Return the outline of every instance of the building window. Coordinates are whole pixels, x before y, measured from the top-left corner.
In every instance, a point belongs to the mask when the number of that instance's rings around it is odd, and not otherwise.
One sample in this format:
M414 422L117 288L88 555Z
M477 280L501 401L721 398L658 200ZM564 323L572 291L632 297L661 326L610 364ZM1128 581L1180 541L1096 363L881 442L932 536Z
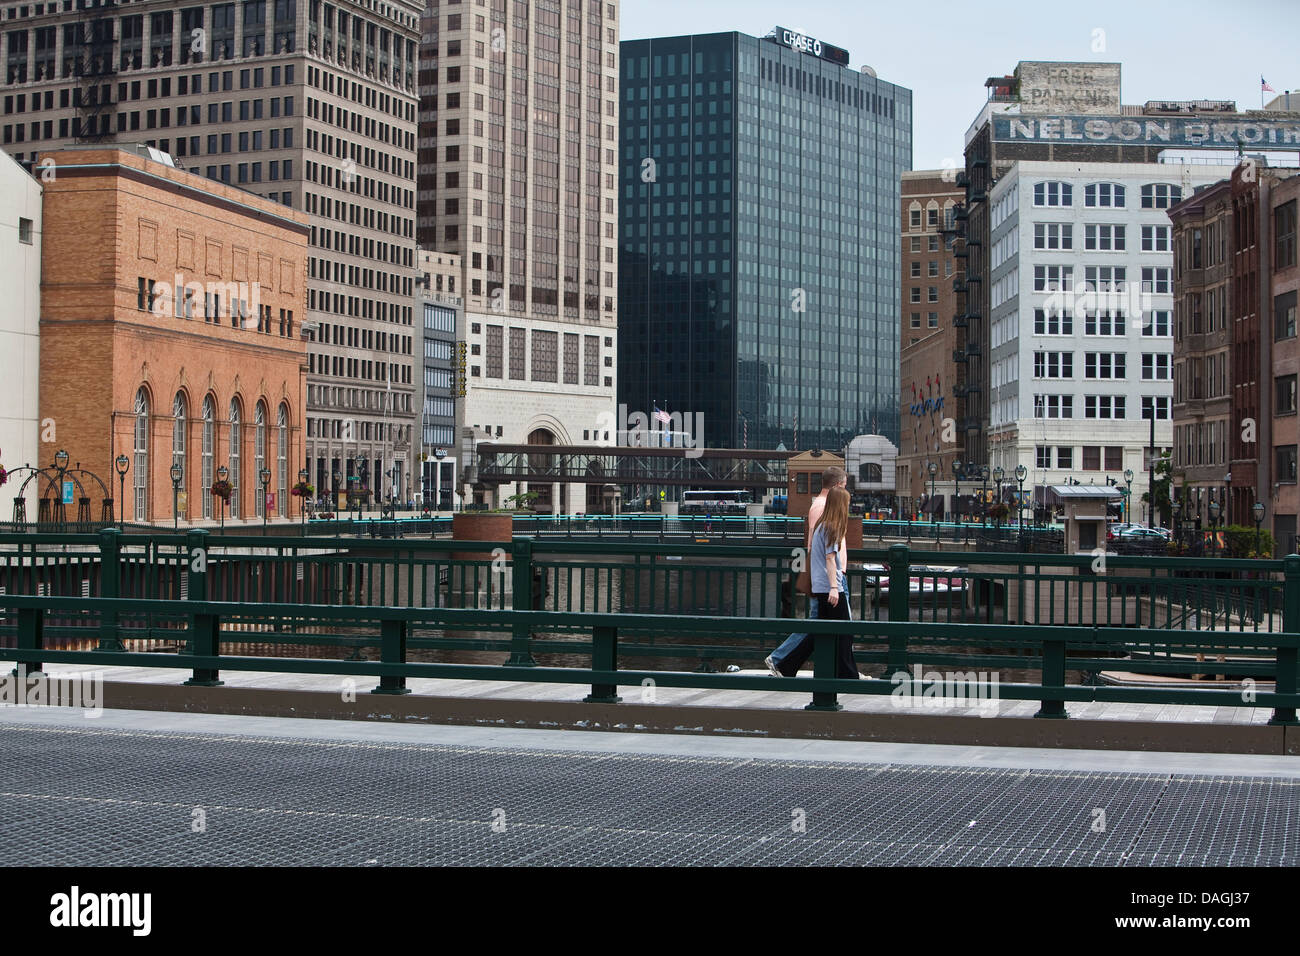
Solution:
M509 379L514 380L526 380L525 362L526 358L525 350L527 329L512 327L509 330Z
M1143 325L1142 334L1148 336L1166 337L1170 335L1170 313L1166 311L1156 311L1148 314L1152 317Z
M1072 224L1066 223L1034 223L1034 249L1045 250L1072 249Z
M150 406L148 394L144 388L140 388L135 398L134 459L133 489L134 493L134 508L133 517L138 522L148 521L147 504L147 495L149 472L148 446L149 442L149 422Z
M938 303L938 296L937 287L929 286L927 293L927 303Z
M1034 315L1034 334L1039 335L1069 335L1073 333L1072 317L1070 313L1060 313L1036 308Z
M255 490L255 517L263 517L265 510L265 502L261 480L262 472L266 464L266 451L267 427L265 406L259 401L255 407L255 453L254 468Z
M1086 471L1101 471L1101 446L1083 446L1082 451L1082 469Z
M916 329L921 328L921 312L911 312L911 328Z
M1090 313L1085 314L1085 335L1092 336L1100 335L1107 336L1111 335L1120 336L1125 335L1125 317L1118 313L1113 314L1109 312L1095 313Z
M1126 403L1125 396L1089 395L1085 397L1085 418L1092 419L1125 419Z
M1293 338L1296 334L1296 319L1297 291L1291 291L1274 298L1275 340Z
M288 490L287 486L288 476L288 413L287 406L282 403L279 407L277 417L277 516L286 518L288 503Z
M1123 208L1125 202L1125 188L1121 185L1110 183L1096 183L1085 186L1085 207L1095 207Z
M535 330L532 333L532 380L542 382L556 382L558 369L558 332Z
M1091 251L1121 251L1125 249L1125 226L1121 225L1099 224L1085 224L1085 249Z
M1141 226L1141 252L1167 252L1171 251L1170 234L1170 226Z
M1276 477L1279 482L1288 483L1297 483L1297 445L1276 447Z
M1104 450L1105 459L1104 466L1106 471L1121 471L1123 467L1123 450L1122 446L1106 446Z
M575 333L565 333L564 338L563 369L563 379L565 384L579 384L579 335Z
M1057 469L1069 469L1073 468L1073 446L1056 446Z
M1142 292L1165 294L1172 292L1171 269L1160 267L1143 267L1142 272Z
M214 403L210 397L205 397L202 408L203 423L202 428L201 471L201 482L199 491L202 501L202 514L205 519L213 518L213 503L210 489L213 482L215 427Z
M499 379L503 377L503 327L496 325L487 325L485 335L485 366L484 373L485 377Z
M1123 293L1126 279L1126 268L1118 266L1086 266L1085 272L1086 291Z
M598 386L600 382L600 369L599 356L600 340L598 336L586 335L583 342L584 354L583 385Z
M1152 410L1154 407L1156 420L1169 420L1170 398L1167 396L1143 396L1142 401L1142 409L1141 416L1143 420L1149 420L1152 415Z
M231 400L229 411L229 429L228 480L232 488L229 506L229 511L232 518L240 517L239 504L241 445L241 406L238 397Z
M1275 390L1276 400L1275 413L1280 414L1296 413L1297 409L1297 375L1293 374L1275 378Z
M1141 209L1166 209L1181 200L1181 188L1175 185L1160 183L1142 185L1141 190Z
M1073 374L1072 362L1073 358L1073 352L1063 352L1049 351L1049 352L1034 352L1034 378L1070 378Z
M1085 378L1092 379L1125 379L1126 367L1126 353L1088 352L1085 355Z
M938 312L927 312L928 328L934 329L938 328Z
M910 302L914 304L919 304L921 301L921 292L919 287L911 287L910 292Z
M1072 187L1070 183L1054 182L1042 182L1034 184L1034 206L1043 207L1072 206Z
M185 433L187 414L186 401L183 393L178 392L174 397L173 408L173 463L180 465L182 477L182 487L185 487L188 476L186 472L186 437Z
M1297 261L1296 246L1297 224L1297 201L1294 199L1275 208L1274 213L1274 234L1275 238L1274 261L1274 269L1279 270L1295 266Z
M921 265L919 261L913 261L910 265L910 278L921 278Z
M1071 291L1073 284L1073 266L1059 266L1037 265L1034 268L1034 291L1041 292Z
M1051 467L1051 446L1036 446L1036 469L1047 469Z
M1170 369L1171 355L1163 353L1142 353L1142 359L1141 376L1142 380L1167 380L1171 378Z
M26 244L32 244L33 220L19 217L19 242Z
M1065 419L1072 419L1072 395L1034 395L1034 418Z

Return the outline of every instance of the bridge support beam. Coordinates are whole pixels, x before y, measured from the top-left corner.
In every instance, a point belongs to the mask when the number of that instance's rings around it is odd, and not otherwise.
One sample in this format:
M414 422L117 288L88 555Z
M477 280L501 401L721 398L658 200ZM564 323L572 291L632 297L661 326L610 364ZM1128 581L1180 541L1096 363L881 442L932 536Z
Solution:
M618 655L617 650L617 628L612 626L595 626L593 630L593 655L592 664L593 670L613 672L617 670ZM617 684L593 683L591 694L584 698L585 703L620 703L622 699L617 692Z
M381 620L381 662L388 664L405 664L407 660L407 645L409 626L406 620L399 618ZM374 694L401 695L410 693L405 676L391 676L383 675L380 679L380 684L370 692Z
M1284 558L1283 611L1283 630L1292 633L1300 631L1300 556L1292 554ZM1275 676L1275 689L1278 694L1296 694L1300 686L1300 662L1296 647L1277 648L1277 672ZM1268 724L1275 725L1297 725L1297 707L1276 707Z
M1043 644L1042 683L1045 687L1060 687L1065 685L1065 671L1066 655L1065 642L1060 640L1044 639ZM1057 719L1065 719L1069 716L1062 699L1053 699L1045 697L1041 702L1040 709L1034 714L1034 718Z

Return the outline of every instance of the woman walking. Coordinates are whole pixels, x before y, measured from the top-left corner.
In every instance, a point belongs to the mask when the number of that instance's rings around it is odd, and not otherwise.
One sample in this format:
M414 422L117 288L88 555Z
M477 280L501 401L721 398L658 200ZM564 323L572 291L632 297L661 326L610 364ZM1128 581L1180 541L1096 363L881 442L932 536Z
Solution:
M817 620L851 620L848 594L840 589L839 552L846 547L845 536L849 515L850 494L843 488L836 487L828 492L824 511L814 530L808 557L813 596L817 601ZM856 679L860 677L853 658L852 636L845 633L837 638L837 678ZM782 676L795 676L814 648L814 639L806 635L802 642L781 662L779 669Z

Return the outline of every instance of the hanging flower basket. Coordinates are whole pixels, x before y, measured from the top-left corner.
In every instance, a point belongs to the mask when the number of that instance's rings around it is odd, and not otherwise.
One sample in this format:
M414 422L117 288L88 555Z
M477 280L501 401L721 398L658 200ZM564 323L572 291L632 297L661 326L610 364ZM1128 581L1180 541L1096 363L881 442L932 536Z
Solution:
M3 486L7 481L7 473L6 469L2 466L0 466L0 486Z
M213 483L210 490L213 496L228 502L233 492L231 482L218 480Z
M291 495L297 497L309 497L314 494L314 487L310 484L304 481L300 481L291 488Z

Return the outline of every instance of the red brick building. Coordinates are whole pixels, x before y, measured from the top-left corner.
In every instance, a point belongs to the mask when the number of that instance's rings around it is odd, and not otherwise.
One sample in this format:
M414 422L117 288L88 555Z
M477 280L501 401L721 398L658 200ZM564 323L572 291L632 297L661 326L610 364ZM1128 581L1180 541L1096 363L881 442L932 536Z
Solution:
M119 497L114 459L126 455L125 499L115 512L125 521L164 522L173 519L172 464L182 466L178 514L183 522L218 518L222 507L209 490L224 465L234 490L225 519L262 519L261 471L271 472L267 488L270 518L291 515L289 491L304 463L302 426L306 397L306 359L300 324L304 315L308 228L306 216L277 203L172 167L165 156L136 147L68 148L41 155L44 185L41 304L40 415L54 424L42 433L41 461L49 463L59 449L110 484L111 497Z

